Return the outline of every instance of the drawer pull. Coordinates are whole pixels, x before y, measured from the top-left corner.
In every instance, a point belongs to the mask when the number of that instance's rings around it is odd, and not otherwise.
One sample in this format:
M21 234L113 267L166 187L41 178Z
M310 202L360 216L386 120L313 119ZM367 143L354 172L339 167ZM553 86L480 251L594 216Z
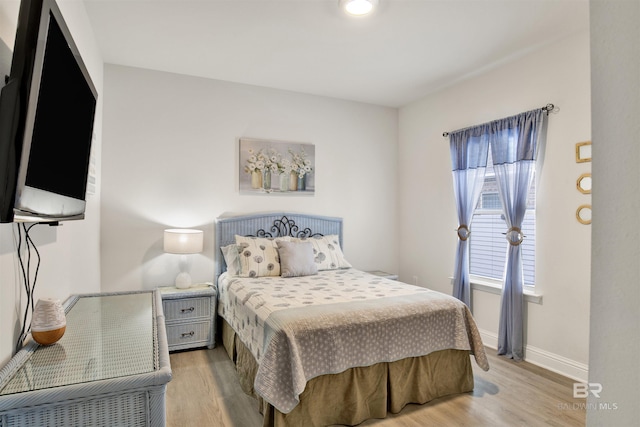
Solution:
M193 312L196 309L193 306L192 307L183 309L181 309L181 313Z
M191 337L195 334L194 331L193 331L186 333L182 333L181 336L182 338Z

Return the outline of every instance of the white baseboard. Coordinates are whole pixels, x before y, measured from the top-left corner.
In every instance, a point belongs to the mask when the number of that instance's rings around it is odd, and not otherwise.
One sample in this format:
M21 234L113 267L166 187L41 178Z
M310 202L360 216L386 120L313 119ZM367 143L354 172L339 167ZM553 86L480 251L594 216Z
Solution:
M567 358L530 345L525 346L525 360L530 363L556 373L584 383L588 382L588 365ZM498 335L485 330L479 330L484 344L486 346L493 349L497 349L498 343Z

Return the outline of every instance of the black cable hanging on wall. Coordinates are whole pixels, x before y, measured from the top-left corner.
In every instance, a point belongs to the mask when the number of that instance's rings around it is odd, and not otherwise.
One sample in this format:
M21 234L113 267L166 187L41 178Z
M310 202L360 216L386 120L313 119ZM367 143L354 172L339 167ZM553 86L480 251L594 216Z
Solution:
M30 321L28 326L29 311L33 316L34 304L34 293L38 275L41 260L39 252L29 233L32 228L39 223L34 223L27 227L27 225L23 223L17 225L18 235L18 240L17 253L21 271L24 286L27 298L22 323L22 327L18 338L16 344L15 352L17 353L22 347L30 330ZM37 262L32 282L31 280L31 272L32 250L37 258ZM22 252L23 239L26 250L24 254ZM24 232L24 240L22 235Z
M553 103L549 103L540 109L546 112L547 116L552 112L556 112L559 110L558 109ZM442 136L445 137L449 136L450 132L443 132Z

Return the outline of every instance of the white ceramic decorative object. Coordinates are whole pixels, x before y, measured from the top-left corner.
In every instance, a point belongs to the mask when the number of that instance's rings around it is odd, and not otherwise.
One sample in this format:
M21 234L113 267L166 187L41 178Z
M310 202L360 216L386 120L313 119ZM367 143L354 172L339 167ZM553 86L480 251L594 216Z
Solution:
M182 272L177 275L175 283L175 287L180 289L184 289L188 288L192 286L192 281L190 275L186 272Z
M55 343L64 335L66 328L66 316L60 300L56 299L44 298L46 299L39 299L36 305L32 316L31 329L32 338L41 345L49 345Z

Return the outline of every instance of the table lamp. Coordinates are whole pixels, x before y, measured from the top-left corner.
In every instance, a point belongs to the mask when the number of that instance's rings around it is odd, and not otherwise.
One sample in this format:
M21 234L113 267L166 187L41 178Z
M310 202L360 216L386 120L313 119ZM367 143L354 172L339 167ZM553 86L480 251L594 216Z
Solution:
M191 254L199 253L203 251L203 231L192 229L166 229L164 232L164 252L182 255L180 262L180 273L176 276L175 285L178 288L187 288L191 286L191 278L188 272L186 255Z

